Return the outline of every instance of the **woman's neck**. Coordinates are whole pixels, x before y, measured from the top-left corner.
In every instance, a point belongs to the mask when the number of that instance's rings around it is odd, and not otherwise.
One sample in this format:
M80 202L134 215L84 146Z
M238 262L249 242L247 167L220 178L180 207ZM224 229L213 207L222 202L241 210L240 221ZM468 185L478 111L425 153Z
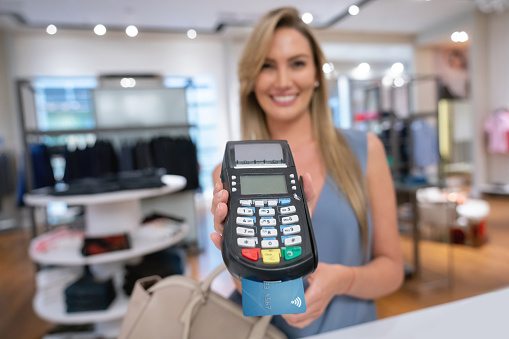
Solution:
M299 119L290 122L286 121L276 121L268 119L267 122L268 128L272 139L277 140L287 140L292 149L296 149L307 144L313 143L315 139L313 133L311 118L310 114L305 114Z

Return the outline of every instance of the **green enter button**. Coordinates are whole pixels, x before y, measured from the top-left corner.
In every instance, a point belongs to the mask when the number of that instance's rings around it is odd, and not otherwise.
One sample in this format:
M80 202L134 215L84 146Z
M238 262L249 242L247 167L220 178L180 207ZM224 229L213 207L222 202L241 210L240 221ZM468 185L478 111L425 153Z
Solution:
M285 260L290 260L296 258L300 256L302 251L301 248L302 247L286 247L282 250L284 251L284 256Z

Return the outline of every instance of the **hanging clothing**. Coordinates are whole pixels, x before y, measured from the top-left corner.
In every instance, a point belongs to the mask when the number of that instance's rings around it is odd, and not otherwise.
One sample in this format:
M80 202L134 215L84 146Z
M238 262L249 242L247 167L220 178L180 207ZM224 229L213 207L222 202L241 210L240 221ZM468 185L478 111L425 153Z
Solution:
M189 137L157 137L149 140L141 140L134 143L129 141L122 145L118 154L115 150L111 142L107 140L98 140L93 146L82 149L69 150L66 148L57 152L64 155L65 161L65 169L63 181L69 184L87 178L98 178L115 177L116 174L126 172L149 170L164 168L167 174L181 175L187 179L186 189L194 189L199 188L199 173L196 147ZM40 176L47 173L38 169L43 161L34 162L34 174ZM52 170L50 171L53 182L43 186L51 186L55 184ZM50 169L49 162L49 152L45 159ZM43 145L37 145L43 149L48 149ZM33 188L43 187L39 185Z
M55 185L55 181L51 165L50 158L50 154L47 146L43 144L34 144L30 146L31 158L33 170L33 188L38 188Z
M120 153L119 164L119 171L130 171L134 170L134 161L133 148L131 145L123 144L121 147Z
M312 219L319 260L329 264L340 264L350 266L363 266L363 249L361 245L361 234L356 216L345 196L329 174L325 181L324 186L318 200ZM376 320L376 308L373 300L361 299L345 295L340 295L333 298L322 315L305 328L301 329L289 326L281 316L274 316L272 323L284 332L290 338L304 337L366 322ZM365 132L350 130L341 130L360 164L364 174L366 174L367 160L367 136ZM371 253L373 230L370 213L368 213L368 236L369 240L367 261L371 261ZM230 298L241 305L242 298L236 289ZM305 289L308 285L305 280Z
M425 121L417 120L411 124L413 148L413 158L415 166L422 168L439 164L439 151L437 135L435 128L433 127Z
M499 111L488 118L485 122L484 128L487 133L489 138L488 147L489 152L494 153L509 153L509 111Z
M2 198L14 192L15 184L15 176L13 173L14 164L10 154L0 153L0 206L1 204L1 198Z
M165 168L168 174L180 175L185 177L187 181L186 188L184 189L194 189L199 188L199 169L197 157L197 148L190 138L186 137L159 137L151 140L150 147L153 157L154 165L157 167Z

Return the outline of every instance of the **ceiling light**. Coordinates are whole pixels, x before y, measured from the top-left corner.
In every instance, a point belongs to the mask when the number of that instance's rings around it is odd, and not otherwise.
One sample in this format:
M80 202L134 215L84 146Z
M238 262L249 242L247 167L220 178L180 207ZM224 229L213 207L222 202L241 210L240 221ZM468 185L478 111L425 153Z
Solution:
M462 32L455 31L451 36L451 40L454 42L464 42L468 41L469 37L467 33L464 31L460 31Z
M394 79L394 86L397 87L402 87L404 85L405 81L402 77L398 77Z
M329 74L333 72L334 68L334 65L331 63L324 63L322 67L322 69L325 74Z
M120 81L120 85L124 88L131 88L136 86L136 82L134 78L122 78Z
M190 29L187 31L187 35L189 39L194 39L197 37L197 33L196 30L192 29Z
M506 0L474 0L477 4L480 10L485 13L491 13L496 12L501 13L508 9L509 9L509 2Z
M389 75L387 75L382 78L382 85L386 86L387 87L392 86L393 82L393 78Z
M370 70L370 65L367 63L362 63L360 64L359 64L357 68L359 72L364 73L368 73Z
M57 27L55 25L51 24L47 26L46 32L51 35L53 35L57 33Z
M313 15L310 13L304 13L302 16L302 21L307 24L310 24L313 20Z
M461 31L459 34L459 36L460 42L464 42L468 41L469 37L467 33L465 31Z
M392 65L391 70L392 73L399 74L403 72L405 68L403 64L401 62L397 62Z
M126 34L130 37L136 37L138 34L138 30L136 26L132 25L131 25L126 28Z
M106 34L106 30L107 31L105 26L101 24L99 24L94 27L94 33L101 36Z
M354 16L359 14L360 10L358 6L354 5L351 5L348 10L349 14Z

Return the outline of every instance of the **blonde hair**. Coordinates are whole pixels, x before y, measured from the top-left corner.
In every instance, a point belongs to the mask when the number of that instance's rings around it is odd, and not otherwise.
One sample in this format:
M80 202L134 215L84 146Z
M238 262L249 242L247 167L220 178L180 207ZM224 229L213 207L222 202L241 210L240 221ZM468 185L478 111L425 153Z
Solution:
M257 77L261 70L269 50L274 33L279 28L293 28L303 34L310 43L313 54L319 85L315 90L310 102L310 110L313 127L313 133L318 143L321 155L331 176L344 193L353 209L358 221L360 229L363 249L366 257L369 242L368 235L367 201L365 187L365 178L360 165L344 137L334 126L332 119L332 115L328 106L328 96L325 75L321 70L323 65L327 61L317 41L307 25L303 23L297 10L293 8L280 8L267 13L258 23L247 42L239 64L238 73L240 84L241 127L243 139L248 140L254 139L269 140L271 136L265 119L265 115L254 94L254 88Z

